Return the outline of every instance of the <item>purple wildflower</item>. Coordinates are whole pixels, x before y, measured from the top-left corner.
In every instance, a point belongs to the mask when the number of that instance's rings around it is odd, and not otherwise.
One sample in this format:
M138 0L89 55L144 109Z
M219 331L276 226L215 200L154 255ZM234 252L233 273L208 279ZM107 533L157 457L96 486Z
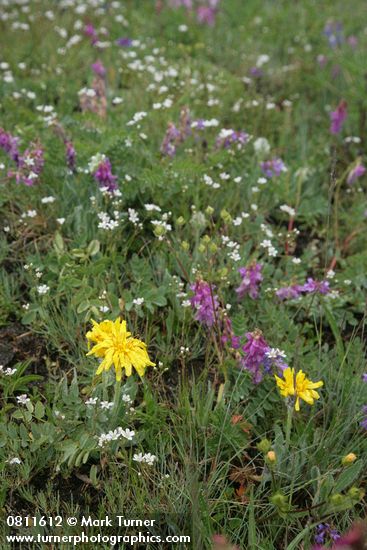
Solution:
M327 523L320 523L316 528L315 542L321 545L330 540L331 541L335 542L339 540L341 536L339 532L336 530L331 528L331 526Z
M253 375L253 380L255 384L261 382L263 376L260 368L266 357L266 353L271 349L265 340L261 331L257 329L255 331L246 333L247 343L241 348L246 355L241 362L242 366L249 370Z
M317 57L317 61L320 67L323 68L327 64L328 60L328 58L323 54L319 54Z
M171 121L167 126L167 130L160 148L161 154L172 157L176 154L177 143L180 141L181 135L180 131L177 128Z
M123 47L130 47L132 44L132 39L125 37L121 37L115 41L116 45Z
M323 295L327 295L330 291L329 284L329 282L325 281L319 281L321 282L316 281L312 278L308 278L306 283L302 286L302 291L308 293L315 293L317 292Z
M362 411L363 417L361 423L360 421L360 425L363 429L367 430L367 405L365 406L363 406Z
M192 307L196 310L195 319L201 323L210 327L215 323L215 313L219 306L219 302L217 296L212 293L214 288L208 283L199 279L195 284L191 285L190 288L194 293L190 300Z
M367 373L363 373L362 378L363 382L367 383Z
M219 133L216 142L216 148L228 148L234 144L236 144L240 148L248 142L250 136L246 132L223 128Z
M274 176L280 176L281 173L287 170L283 161L279 158L275 158L270 160L262 162L261 162L260 166L263 172L266 177L271 178Z
M106 74L106 69L103 64L100 60L97 60L96 62L91 65L91 67L93 71L97 76L104 77Z
M91 23L89 23L85 25L84 29L84 33L87 37L91 38L91 44L94 45L98 40L98 36L96 31L94 27Z
M343 35L343 31L341 22L328 22L325 26L324 30L324 34L327 38L330 46L333 49L342 44L344 40Z
M235 349L238 349L240 346L240 338L234 334L231 321L229 317L224 317L223 322L223 326L221 340L222 343L225 344L230 341L230 346Z
M347 179L347 183L350 185L354 183L357 179L365 174L366 170L366 168L360 163L358 163L349 173Z
M263 279L262 274L261 276L262 265L255 263L248 267L249 268L243 267L239 268L238 270L242 278L241 285L235 290L239 298L242 298L246 293L253 299L257 299L259 292L258 287Z
M41 174L44 164L44 153L42 148L39 143L35 143L22 154L19 156L17 164L17 171L14 173L10 172L9 175L15 175L17 183L23 183L29 187L38 182L39 175Z
M352 35L348 37L347 40L348 43L353 49L357 47L358 43L358 38L356 36Z
M96 170L93 174L95 180L99 183L100 187L105 188L110 192L117 190L118 187L116 181L118 176L113 175L111 171L111 164L109 159L105 157L99 164Z
M67 165L70 170L74 171L76 166L76 152L74 147L71 141L67 140L65 140L66 154L66 159Z
M264 74L262 69L258 67L254 66L255 67L250 68L249 73L251 77L257 78L261 78L263 75Z
M336 134L340 132L342 128L344 122L347 116L347 105L346 101L342 100L339 104L336 110L331 112L330 115L331 122L330 131L332 134Z
M197 21L201 24L205 24L209 26L214 26L215 22L216 14L217 13L216 9L209 6L199 6L196 13L197 15Z
M292 286L283 287L279 288L275 293L278 298L282 300L291 299L296 299L300 296L301 296L303 288L301 285L290 285Z
M9 133L5 132L4 128L0 128L0 147L4 152L8 154L11 159L17 163L18 163L19 156L20 154L18 150L18 146L19 138L13 136Z

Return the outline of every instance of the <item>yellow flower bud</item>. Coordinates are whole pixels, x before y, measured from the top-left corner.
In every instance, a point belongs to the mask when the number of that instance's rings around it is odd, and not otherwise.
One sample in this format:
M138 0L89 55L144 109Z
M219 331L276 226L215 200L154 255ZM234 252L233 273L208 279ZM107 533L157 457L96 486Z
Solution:
M218 247L215 243L211 243L209 247L210 252L213 253L217 252L218 248Z
M350 453L346 455L342 458L342 465L344 466L354 463L357 458L357 457L354 453Z
M266 456L269 462L274 463L276 462L276 453L274 451L270 450L267 454Z
M188 251L190 247L189 243L186 241L182 241L181 246L182 249L186 251Z
M202 242L206 244L208 244L211 240L209 236L210 235L204 235L202 238Z
M176 223L177 226L183 226L185 223L185 219L181 216L177 218Z
M205 211L205 213L209 216L211 216L214 212L214 208L210 206L208 206Z
M206 247L205 246L204 244L200 244L198 247L199 252L201 253L205 252Z

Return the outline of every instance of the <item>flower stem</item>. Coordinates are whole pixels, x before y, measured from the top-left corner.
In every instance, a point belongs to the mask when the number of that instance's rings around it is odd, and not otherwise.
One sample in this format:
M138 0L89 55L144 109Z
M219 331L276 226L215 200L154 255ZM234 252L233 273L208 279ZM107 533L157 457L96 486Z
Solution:
M121 388L121 380L117 381L116 379L114 390L114 397L113 416L114 420L116 420L118 416L119 406L120 406Z
M286 432L286 436L285 445L287 451L289 448L292 424L293 416L293 404L289 403L287 407L287 413Z

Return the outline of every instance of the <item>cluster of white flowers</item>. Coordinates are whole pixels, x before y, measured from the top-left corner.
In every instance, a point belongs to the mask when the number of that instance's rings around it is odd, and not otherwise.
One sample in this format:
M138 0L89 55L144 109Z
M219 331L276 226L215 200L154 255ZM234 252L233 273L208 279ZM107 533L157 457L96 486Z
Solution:
M133 461L140 463L145 463L151 466L152 466L157 459L157 457L151 453L147 453L143 454L140 452L133 455Z
M293 217L297 214L296 213L295 209L285 204L284 204L280 206L280 210L286 213L291 217Z
M127 428L123 429L122 427L119 427L114 430L108 431L110 432L100 434L98 438L98 446L103 447L107 443L112 441L116 441L122 438L124 438L131 441L135 435L134 431Z
M203 178L205 185L206 185L213 188L213 189L217 189L221 187L220 183L214 182L214 181L209 175L205 174L204 173Z
M22 462L19 457L14 457L12 458L5 461L5 462L11 465L17 464L18 465L22 463Z
M27 403L30 403L30 398L26 395L28 394L24 394L17 396L16 399L18 403L18 404L23 405L27 405Z
M98 228L101 229L111 231L118 227L119 225L119 221L110 217L110 215L106 212L99 212L97 215L99 219Z
M142 223L140 223L138 212L134 209L132 208L128 208L128 218L131 223L136 226L140 228L142 228Z
M132 119L129 121L127 123L128 126L133 126L139 124L147 115L147 113L145 112L138 112L134 114Z
M286 356L285 352L277 348L271 348L270 350L265 353L265 355L269 358L275 359L278 358L286 358Z
M145 208L147 212L154 211L161 212L161 208L158 206L154 204L149 204L149 203L144 205Z
M37 291L39 295L45 295L49 292L50 288L48 285L45 284L37 286Z
M269 239L265 239L260 243L260 247L264 248L266 249L269 256L271 257L275 257L278 255L278 251L277 250Z
M221 238L223 245L224 245L231 250L228 253L228 257L234 261L237 262L241 260L241 257L239 253L240 244L235 241L230 240L228 236L224 235L223 234Z
M56 199L55 197L51 196L46 196L41 199L41 203L46 204L53 203Z
M166 98L164 101L160 102L153 103L153 109L156 110L168 109L169 108L173 105L173 102L171 98Z
M9 368L6 368L2 365L0 365L0 375L11 376L17 372L17 369L14 368L14 369L7 367Z

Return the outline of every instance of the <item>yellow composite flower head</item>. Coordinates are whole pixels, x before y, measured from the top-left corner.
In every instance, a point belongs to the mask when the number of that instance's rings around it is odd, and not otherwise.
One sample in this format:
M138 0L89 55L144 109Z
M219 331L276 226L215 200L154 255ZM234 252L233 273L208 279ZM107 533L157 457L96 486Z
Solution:
M133 366L141 378L145 373L146 366L155 366L155 363L150 361L146 348L146 344L140 340L132 337L131 332L127 331L126 325L126 321L118 318L114 321L106 320L98 323L92 319L93 329L87 332L86 337L88 341L95 344L86 355L94 355L103 359L98 368L96 374L98 375L114 366L116 375L116 380L120 381L122 377L122 369L125 369L126 376L131 376Z
M295 396L295 410L300 411L300 399L313 406L315 400L319 399L320 395L315 390L323 385L323 381L313 382L306 377L305 373L301 369L295 376L294 368L288 368L283 371L284 380L275 375L277 385L280 389L280 392L283 397Z

